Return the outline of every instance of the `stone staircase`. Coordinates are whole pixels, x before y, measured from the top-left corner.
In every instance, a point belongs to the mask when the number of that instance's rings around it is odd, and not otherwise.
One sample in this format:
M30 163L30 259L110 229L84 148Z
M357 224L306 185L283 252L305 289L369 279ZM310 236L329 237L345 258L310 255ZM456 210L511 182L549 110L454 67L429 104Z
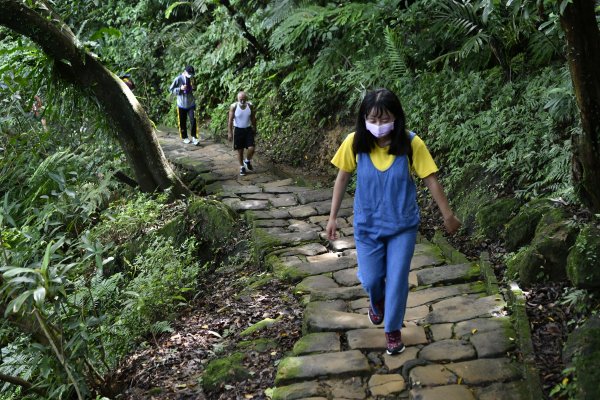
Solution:
M471 262L442 242L438 244L420 238L412 260L409 282L411 288L402 336L407 349L396 357L385 354L385 337L382 329L373 327L367 318L368 300L356 277L357 266L353 234L352 199L346 195L339 212L338 223L341 239L327 242L324 232L328 217L332 189L312 189L294 186L292 179L279 178L259 160L255 160L256 172L240 178L234 151L224 145L205 140L198 147L183 144L173 131L161 131L158 136L168 159L197 175L192 184L219 198L246 218L252 224L257 250L278 277L299 282L295 289L305 305L302 337L295 345L292 354L279 362L272 399L350 399L403 398L429 400L543 399L537 376L516 346L526 336L514 329L504 296L500 292L486 261Z

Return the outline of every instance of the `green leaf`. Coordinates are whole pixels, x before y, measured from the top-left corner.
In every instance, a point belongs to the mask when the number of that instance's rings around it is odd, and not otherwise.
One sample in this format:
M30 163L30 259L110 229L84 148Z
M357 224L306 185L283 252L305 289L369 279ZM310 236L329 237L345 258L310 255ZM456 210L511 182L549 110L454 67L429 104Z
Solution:
M35 283L36 281L35 279L28 277L24 276L20 276L7 281L12 284L27 283Z
M5 316L9 314L12 310L13 313L18 313L22 306L25 301L31 296L32 292L31 290L27 290L20 295L12 301L9 304L6 310L5 315Z
M45 252L42 263L41 268L41 272L45 275L48 269L48 267L50 260L50 256L52 245L51 241L47 246Z
M104 35L111 36L118 38L120 38L122 35L121 31L115 28L109 27L104 27L99 29L90 36L89 40L94 41L103 38Z
M171 14L176 7L183 5L190 5L191 7L192 3L190 2L175 2L169 6L165 12L165 18L169 19Z
M15 267L6 267L2 269L7 269L7 272L3 273L3 278L8 278L19 274L26 273L35 273L35 270L31 268Z
M45 299L46 295L46 291L45 287L39 287L33 292L34 301L40 306L42 305Z

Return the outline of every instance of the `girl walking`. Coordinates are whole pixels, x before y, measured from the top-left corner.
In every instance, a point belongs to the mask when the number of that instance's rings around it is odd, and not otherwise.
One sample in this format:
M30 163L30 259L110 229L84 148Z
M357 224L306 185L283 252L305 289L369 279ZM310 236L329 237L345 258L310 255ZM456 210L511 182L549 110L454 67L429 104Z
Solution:
M358 265L358 277L370 300L368 316L373 324L378 325L384 322L387 350L390 355L401 353L405 348L401 338L401 332L408 294L408 277L420 218L416 197L416 187L411 174L411 170L424 181L441 212L446 230L452 234L462 225L450 207L443 189L436 177L437 167L423 141L415 134L406 130L404 112L397 96L386 88L368 92L360 105L355 131L346 138L331 161L339 170L334 186L330 215L326 230L329 240L337 240L337 214L352 173L356 170L357 178L354 205L354 234L356 245Z

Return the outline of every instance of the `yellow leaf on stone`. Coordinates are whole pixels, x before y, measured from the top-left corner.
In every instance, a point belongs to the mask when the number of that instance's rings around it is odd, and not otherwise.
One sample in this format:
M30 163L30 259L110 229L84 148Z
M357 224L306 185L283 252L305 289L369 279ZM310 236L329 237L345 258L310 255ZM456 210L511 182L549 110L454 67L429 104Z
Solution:
M463 381L462 377L459 377L457 383L458 384L460 384L458 385L462 384L462 379Z
M549 316L547 317L549 321L550 320L552 322L554 322L554 319L552 317Z
M207 325L202 325L202 329L207 329L210 327Z
M471 333L474 335L478 330L475 328L471 330Z
M254 396L251 394L246 394L243 396L247 399L252 399Z
M274 351L269 354L273 356L274 356L278 353L275 351Z

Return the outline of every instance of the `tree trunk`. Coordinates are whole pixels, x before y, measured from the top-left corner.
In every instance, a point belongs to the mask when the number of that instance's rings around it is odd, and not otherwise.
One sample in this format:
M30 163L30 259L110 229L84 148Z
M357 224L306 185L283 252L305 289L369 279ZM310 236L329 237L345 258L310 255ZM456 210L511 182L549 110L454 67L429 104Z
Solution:
M78 41L65 23L42 2L36 2L36 9L29 8L20 0L0 0L0 24L12 30L28 37L42 48L44 52L54 59L62 78L84 89L91 91L98 100L107 115L108 120L114 123L117 131L117 138L135 174L135 178L142 191L149 192L171 188L175 196L188 195L190 192L174 173L170 167L160 147L153 127L145 111L132 93L118 77L106 68L88 52L78 46Z
M600 32L597 25L594 9L595 5L595 0L575 0L566 7L560 18L561 24L566 36L568 61L572 80L577 102L580 112L583 134L573 137L573 149L572 170L576 192L583 204L587 206L594 212L600 212L600 74L597 70L600 66Z

